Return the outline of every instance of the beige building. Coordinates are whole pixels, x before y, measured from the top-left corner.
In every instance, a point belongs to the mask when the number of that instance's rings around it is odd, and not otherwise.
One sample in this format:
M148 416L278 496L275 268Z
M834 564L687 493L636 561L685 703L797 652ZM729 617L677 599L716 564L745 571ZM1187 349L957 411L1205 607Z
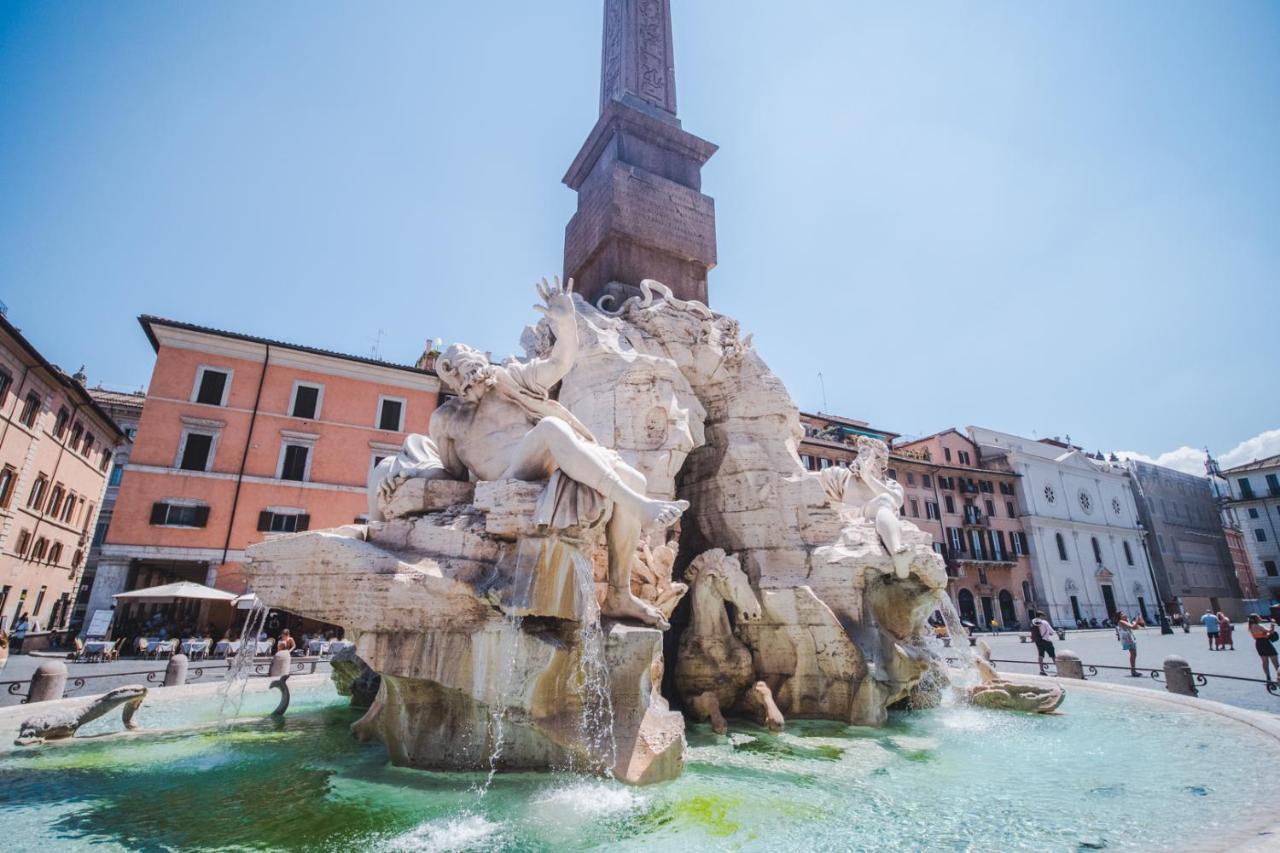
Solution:
M0 629L8 630L22 613L27 613L44 628L65 626L85 561L116 446L127 441L123 432L83 387L84 375L68 376L46 359L6 318L0 315Z

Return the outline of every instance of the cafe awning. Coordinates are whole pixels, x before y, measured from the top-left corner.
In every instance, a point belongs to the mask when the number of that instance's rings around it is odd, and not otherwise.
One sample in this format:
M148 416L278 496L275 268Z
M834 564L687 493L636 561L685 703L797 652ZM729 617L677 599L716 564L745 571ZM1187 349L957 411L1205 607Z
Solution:
M232 603L237 597L234 593L228 592L188 581L184 581L120 593L113 596L116 601L126 603L170 603L176 600L204 600Z

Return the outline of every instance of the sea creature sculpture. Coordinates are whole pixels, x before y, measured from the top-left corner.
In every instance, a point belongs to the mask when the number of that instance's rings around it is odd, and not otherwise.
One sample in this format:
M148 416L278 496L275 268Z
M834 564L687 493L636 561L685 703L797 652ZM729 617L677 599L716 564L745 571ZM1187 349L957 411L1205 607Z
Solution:
M740 620L758 619L761 614L760 605L738 560L721 549L712 549L698 556L687 569L686 576L692 592L692 621L681 637L675 670L676 684L692 716L698 720L710 720L715 731L722 734L728 730L723 711L739 712L776 731L783 729L784 720L766 683L757 679L750 649L734 634L725 603L733 604Z
M21 723L18 738L13 742L19 746L34 745L45 741L71 738L81 726L108 713L122 704L122 720L125 727L130 730L140 728L133 718L148 692L146 687L139 685L129 685L116 688L100 696L60 705L29 718Z
M1023 684L1002 679L992 665L980 656L974 660L981 679L980 685L968 689L968 699L972 704L989 709L1018 711L1032 713L1053 714L1065 699L1066 691L1057 685Z

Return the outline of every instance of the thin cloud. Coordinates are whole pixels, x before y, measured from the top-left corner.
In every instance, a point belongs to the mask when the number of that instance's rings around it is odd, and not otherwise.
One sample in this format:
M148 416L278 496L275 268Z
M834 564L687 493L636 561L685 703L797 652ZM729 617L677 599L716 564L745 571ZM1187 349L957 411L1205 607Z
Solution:
M1280 454L1280 429L1271 429L1243 441L1231 449L1217 456L1218 461L1224 469ZM1135 451L1117 451L1116 455L1122 459L1134 459L1163 466L1190 474L1204 475L1205 450L1182 445L1177 449L1162 453L1155 457Z

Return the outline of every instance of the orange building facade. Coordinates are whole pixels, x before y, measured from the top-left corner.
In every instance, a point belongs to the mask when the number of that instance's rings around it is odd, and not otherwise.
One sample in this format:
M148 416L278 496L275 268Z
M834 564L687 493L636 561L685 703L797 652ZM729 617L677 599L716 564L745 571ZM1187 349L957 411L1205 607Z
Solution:
M895 445L891 455L892 476L905 488L904 516L934 536L935 548L946 558L949 592L963 620L988 630L994 624L1001 629L1027 628L1034 597L1028 544L1020 517L1017 474L984 467L975 442L952 428L924 438Z
M440 382L422 358L417 366L399 365L145 316L139 319L157 355L135 440L100 556L85 615L112 607L113 594L185 579L234 592L246 591L242 565L245 547L272 535L360 522L367 512L366 483L372 466L398 451L407 432L424 432L439 398Z
M10 630L21 614L26 613L44 629L64 627L83 567L116 446L126 441L124 434L85 390L81 373L71 378L46 360L7 319L0 314L0 630Z

